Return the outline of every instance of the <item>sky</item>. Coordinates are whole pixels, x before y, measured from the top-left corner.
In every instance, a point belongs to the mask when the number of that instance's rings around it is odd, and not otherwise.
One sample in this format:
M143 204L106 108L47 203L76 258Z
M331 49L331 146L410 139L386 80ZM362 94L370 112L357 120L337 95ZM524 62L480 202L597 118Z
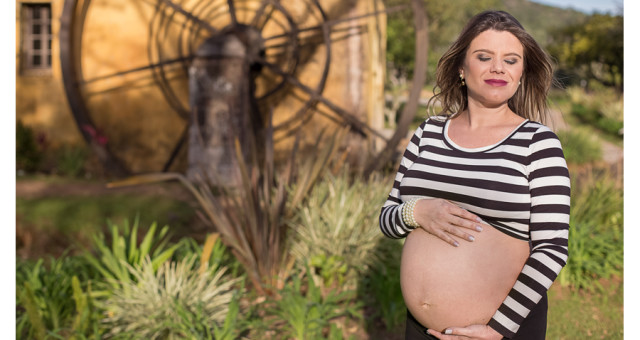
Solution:
M590 14L594 12L616 14L620 14L620 11L623 7L623 0L532 0L530 1L563 8L571 8Z

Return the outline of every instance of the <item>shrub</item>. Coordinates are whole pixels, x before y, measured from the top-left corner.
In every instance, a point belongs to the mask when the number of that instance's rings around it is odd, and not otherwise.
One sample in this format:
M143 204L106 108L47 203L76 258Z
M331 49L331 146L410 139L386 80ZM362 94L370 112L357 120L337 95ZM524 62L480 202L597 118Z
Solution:
M405 239L395 239L381 238L375 248L374 253L378 254L379 260L370 266L369 270L363 275L362 284L359 288L359 296L372 311L369 320L380 318L386 329L391 331L396 330L403 326L406 319L407 311L402 294L400 282L400 270L402 247Z
M94 235L94 246L97 252L95 256L87 251L85 255L86 260L93 265L96 270L101 273L104 280L113 288L119 288L127 282L131 282L133 278L129 266L140 267L145 260L149 260L153 269L157 270L162 264L171 258L173 254L182 244L178 243L168 246L168 226L163 227L157 235L156 232L157 223L153 223L140 243L138 244L138 235L139 221L137 217L131 229L127 220L122 227L109 221L111 232L111 245L109 246L105 240L104 234L100 233ZM109 294L110 290L106 287L102 293ZM122 228L123 235L119 235Z
M91 298L91 287L88 281L100 277L82 257L69 257L64 254L58 258L50 257L46 267L44 259L40 259L36 262L28 261L18 261L16 268L16 334L18 338L41 339L51 336L66 338L73 336L100 335L96 330L99 319Z
M16 127L16 163L17 169L27 172L35 172L39 170L43 157L43 151L37 140L32 128L26 126L18 119Z
M379 239L383 237L378 227L378 214L388 192L387 181L381 181L375 178L368 180L350 177L347 171L343 171L339 176L326 175L313 189L294 219L290 221L290 249L299 264L304 265L309 261L317 274L322 278L325 285L336 284L340 287L346 280L351 284L365 271L370 263L376 260L376 254L371 252Z
M166 261L156 270L148 256L139 267L125 265L135 280L121 282L118 286L113 288L112 296L100 304L106 311L103 323L110 329L106 337L126 339L208 339L213 339L215 331L219 334L230 334L229 338L233 338L233 330L222 330L225 326L233 328L238 315L238 309L232 309L233 313L229 313L232 302L237 291L235 286L240 280L230 278L225 275L226 267L208 266L201 270L196 265L197 253L178 262Z
M579 183L573 190L571 206L571 220L569 234L569 256L567 264L560 274L558 281L564 285L591 290L601 287L598 280L609 278L613 275L622 275L623 265L623 194L622 189L616 187L614 181L605 170L588 175L587 179L574 179L574 183Z
M279 296L267 300L256 307L265 312L261 318L253 321L255 336L260 338L271 337L271 333L277 334L277 338L288 339L342 339L345 330L340 331L337 327L336 323L338 319L344 317L348 318L363 319L360 312L361 304L354 300L356 292L349 290L330 290L325 293L309 273L308 267L298 275L293 275L279 292ZM307 282L302 282L305 277Z
M597 91L587 95L581 88L575 87L567 89L571 102L571 113L583 122L593 126L612 136L621 137L623 129L623 108L621 96L617 95L614 90L606 88L602 88Z
M568 163L579 165L589 163L601 159L602 153L601 147L600 145L587 130L575 128L568 130L561 130L556 133L561 142L565 158Z
M62 175L72 177L78 177L84 174L85 166L89 156L89 151L86 147L80 146L64 145L57 150L55 159L56 163L55 171Z

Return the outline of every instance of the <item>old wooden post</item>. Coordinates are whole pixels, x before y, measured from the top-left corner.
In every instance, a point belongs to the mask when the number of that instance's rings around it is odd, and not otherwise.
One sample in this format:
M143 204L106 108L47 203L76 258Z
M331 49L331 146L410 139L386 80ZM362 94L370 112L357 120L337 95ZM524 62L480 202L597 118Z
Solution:
M208 176L212 180L220 181L219 185L234 187L240 184L240 178L236 176L239 162L236 158L235 143L236 138L240 141L246 159L260 122L252 121L258 116L252 103L253 93L250 58L246 53L252 53L252 49L247 47L247 41L243 41L246 36L228 33L222 33L207 39L199 49L189 70L190 104L192 113L189 130L189 144L187 177L192 179L199 174Z

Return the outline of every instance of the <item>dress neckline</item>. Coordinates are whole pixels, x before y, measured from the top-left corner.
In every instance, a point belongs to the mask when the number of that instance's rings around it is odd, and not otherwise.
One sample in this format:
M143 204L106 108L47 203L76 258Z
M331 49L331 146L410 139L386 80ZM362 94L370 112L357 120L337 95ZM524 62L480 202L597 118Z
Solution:
M451 121L451 119L447 119L444 126L443 130L444 140L451 148L466 152L482 152L487 151L496 147L503 143L510 138L524 125L530 120L526 119L517 126L506 136L501 140L495 143L485 146L478 147L474 148L469 148L463 147L457 144L448 136L449 124Z

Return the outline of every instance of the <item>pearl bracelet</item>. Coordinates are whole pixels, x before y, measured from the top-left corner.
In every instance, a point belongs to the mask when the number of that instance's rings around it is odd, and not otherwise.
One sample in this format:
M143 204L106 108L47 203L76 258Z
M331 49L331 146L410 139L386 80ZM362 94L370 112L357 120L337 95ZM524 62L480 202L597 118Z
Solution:
M413 198L406 202L405 202L401 213L404 224L412 228L416 228L420 226L415 219L414 214L415 206L419 199L415 198Z

